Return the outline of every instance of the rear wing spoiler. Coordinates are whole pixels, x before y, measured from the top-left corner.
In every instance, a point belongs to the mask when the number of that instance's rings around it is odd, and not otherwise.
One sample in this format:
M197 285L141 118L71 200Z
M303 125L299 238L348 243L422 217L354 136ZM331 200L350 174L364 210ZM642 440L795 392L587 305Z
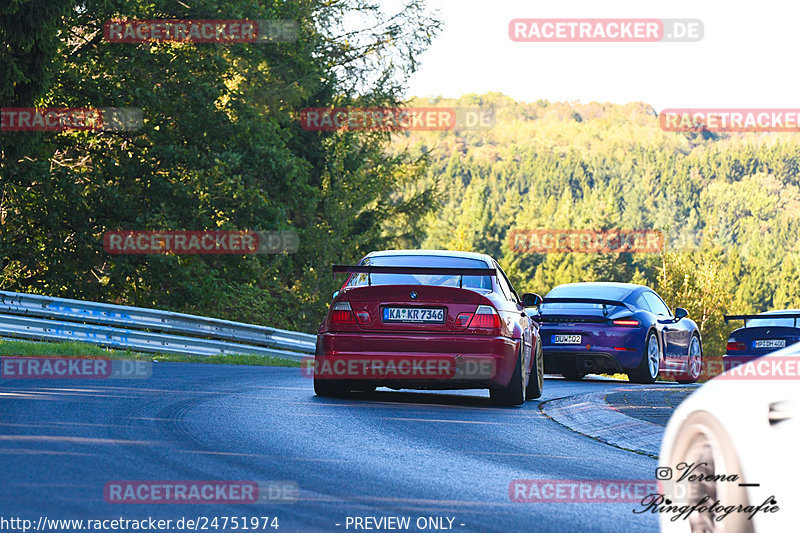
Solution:
M585 317L573 315L547 315L535 314L530 317L538 322L559 322L582 323L606 323L608 319L603 317Z
M549 303L579 303L598 304L603 306L603 311L604 315L608 313L607 306L616 306L623 307L633 312L633 307L629 304L619 300L585 297L553 297L551 298L544 298L542 302L542 306Z
M629 304L619 300L604 299L587 297L555 297L551 298L544 298L542 304L553 303L585 303L617 306L631 308Z
M756 314L734 315L725 315L724 320L726 324L735 320L743 320L746 328L747 324L747 321L756 318L766 319L781 318L793 318L795 321L795 326L797 326L797 322L800 317L800 313L776 313L774 314Z
M467 275L482 276L487 275L496 276L496 269L490 268L473 268L441 267L415 267L352 265L333 265L333 273L370 273L418 274L441 275Z
M493 268L481 268L435 267L391 266L357 265L333 265L332 270L334 274L339 273L366 273L368 276L368 284L371 285L371 274L416 274L439 275L455 275L460 276L459 281L459 287L461 287L463 280L463 276L497 276L497 271Z

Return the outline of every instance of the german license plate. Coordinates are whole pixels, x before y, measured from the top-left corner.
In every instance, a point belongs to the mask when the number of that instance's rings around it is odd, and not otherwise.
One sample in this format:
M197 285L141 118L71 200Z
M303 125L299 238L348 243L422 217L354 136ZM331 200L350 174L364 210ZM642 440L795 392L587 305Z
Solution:
M770 339L766 340L755 340L753 343L753 348L784 348L786 345L786 341L783 339Z
M552 335L552 344L581 344L581 335Z
M397 307L385 307L383 310L383 323L390 323L444 323L445 319L445 310L441 308L423 308L417 307L413 308Z

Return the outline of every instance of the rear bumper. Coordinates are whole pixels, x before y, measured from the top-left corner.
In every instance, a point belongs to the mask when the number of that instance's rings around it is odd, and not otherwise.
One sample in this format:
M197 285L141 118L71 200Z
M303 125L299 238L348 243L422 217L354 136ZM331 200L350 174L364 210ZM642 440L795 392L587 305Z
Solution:
M573 367L580 372L595 373L603 373L626 372L637 367L641 361L647 329L643 328L611 327L606 325L594 324L567 325L544 323L541 328L541 334L545 359L545 372L560 373L566 367ZM561 345L552 343L552 336L561 334L581 335L581 344L567 344Z
M545 373L562 373L571 369L586 373L622 373L627 372L615 355L608 352L597 350L568 350L558 349L544 349Z
M739 365L744 364L769 354L749 355L740 355L735 353L731 354L725 353L722 358L723 368L725 371L729 370L734 367ZM777 351L778 349L773 351Z
M318 334L315 361L315 377L330 377L348 381L353 380L363 385L374 385L404 388L441 389L484 388L498 386L506 386L510 380L518 352L518 340L505 337L390 333L384 334L348 333L327 333ZM363 365L359 366L359 375L350 375L348 369L339 374L347 362L377 360L384 366L394 363L405 368L439 368L448 367L445 372L417 373L398 379L390 379L383 374L374 379L367 375L360 374ZM320 368L336 369L336 373L317 372Z

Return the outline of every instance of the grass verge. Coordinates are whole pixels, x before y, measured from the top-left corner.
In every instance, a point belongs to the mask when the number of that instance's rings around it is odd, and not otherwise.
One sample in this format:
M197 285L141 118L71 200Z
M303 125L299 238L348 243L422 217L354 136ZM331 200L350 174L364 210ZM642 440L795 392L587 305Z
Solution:
M71 358L90 357L102 357L110 359L127 360L144 360L162 362L181 362L262 366L295 367L301 366L300 362L291 360L268 356L246 355L233 354L229 355L201 356L163 354L152 354L121 350L108 349L89 344L77 342L61 342L57 343L8 341L0 340L0 356L55 356Z

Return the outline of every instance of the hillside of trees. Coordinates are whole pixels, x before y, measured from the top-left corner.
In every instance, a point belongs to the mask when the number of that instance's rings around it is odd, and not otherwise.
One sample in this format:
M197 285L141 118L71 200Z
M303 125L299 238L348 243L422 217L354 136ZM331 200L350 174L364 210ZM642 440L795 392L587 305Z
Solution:
M544 294L558 284L579 281L620 281L646 284L659 291L671 307L684 306L703 329L707 355L720 355L733 324L726 326L721 316L800 306L800 137L790 134L716 134L708 132L674 133L660 130L657 113L646 104L518 102L499 93L452 98L416 99L411 106L476 107L495 119L493 128L456 127L455 131L409 132L393 136L392 151L413 156L428 155L427 179L407 189L408 195L423 187L437 187L439 208L419 222L423 235L406 245L479 251L495 256L520 290ZM509 231L538 228L563 229L662 229L668 237L660 254L521 253L510 249Z

